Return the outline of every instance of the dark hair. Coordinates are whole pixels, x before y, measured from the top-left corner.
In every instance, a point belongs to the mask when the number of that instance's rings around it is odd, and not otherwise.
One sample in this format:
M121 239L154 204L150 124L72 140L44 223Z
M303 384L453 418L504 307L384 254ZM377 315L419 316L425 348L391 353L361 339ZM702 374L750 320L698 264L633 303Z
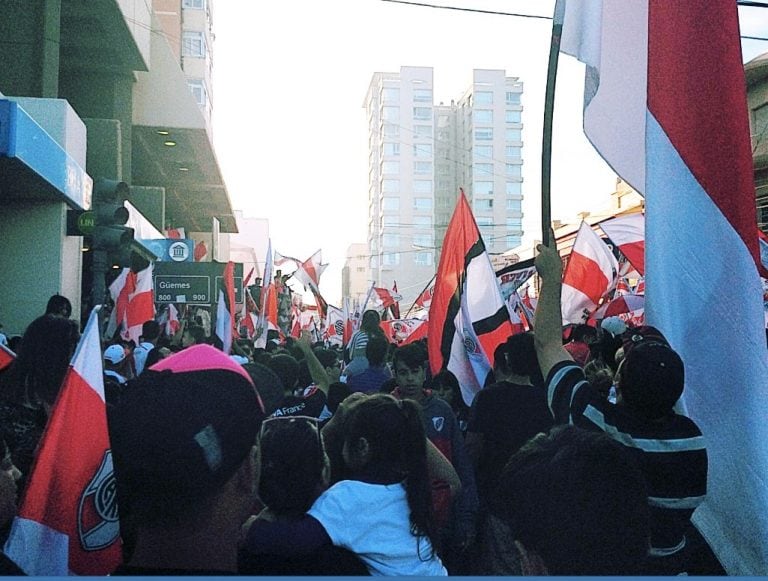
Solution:
M299 378L299 364L295 358L287 354L278 354L272 356L270 360L266 365L275 372L282 382L285 390L293 390L297 383Z
M491 513L508 525L513 538L542 557L550 575L636 575L641 573L648 552L650 537L649 510L643 477L630 453L603 432L591 432L570 426L560 426L531 440L512 456L503 469L490 503Z
M398 400L387 394L373 394L358 403L350 409L348 418L344 425L345 435L345 445L353 446L361 438L365 438L369 446L370 457L364 469L374 470L381 480L390 484L404 481L410 514L411 533L418 538L426 537L430 540L434 551L438 545L432 512L431 484L427 469L426 450L426 439L420 405L410 400Z
M374 310L366 310L363 314L361 322L361 329L369 334L384 334L379 325L380 321L380 316L378 312Z
M40 400L51 405L55 402L79 338L79 331L76 323L72 320L48 314L37 318L26 329L17 353L17 357L2 376L2 396L12 401L21 402Z
M572 330L570 336L570 341L575 341L587 343L591 340L597 339L597 328L584 324L577 324Z
M595 359L587 363L584 367L584 371L585 377L592 387L600 394L601 398L606 399L609 395L611 386L613 385L614 373L608 366L599 359Z
M45 314L48 315L64 316L66 318L70 318L72 311L72 305L68 298L62 295L54 294L49 299L47 303Z
M145 369L149 369L153 365L159 361L165 358L165 356L159 347L154 347L156 348L151 349L147 355L144 367Z
M207 343L207 338L205 330L202 326L198 325L190 325L185 329L193 339L196 344L202 344Z
M599 360L610 368L615 373L618 367L615 356L619 348L622 347L622 336L614 336L610 333L603 331L598 335L598 340L590 345L590 358L593 360Z
M338 364L339 360L338 354L334 351L329 349L320 348L316 348L313 350L318 360L319 360L323 367L332 367Z
M327 407L331 413L335 413L339 406L351 393L351 392L347 384L338 381L330 384L328 389L327 402Z
M455 375L450 371L446 369L441 371L432 378L428 385L433 389L435 389L440 386L448 387L452 392L453 397L452 398L451 406L455 412L459 411L466 412L469 408L464 401L459 382Z
M513 373L513 374L530 377L535 375L539 369L539 365L534 343L534 335L530 332L525 332L510 336L505 342L499 345L494 352L494 368L501 370L505 374Z
M392 364L394 369L401 360L409 369L416 369L420 367L423 367L426 360L424 349L419 345L415 343L411 343L400 347L394 350Z
M397 386L397 380L393 377L385 380L381 385L379 389L379 393L391 394Z
M675 404L682 394L684 387L684 365L678 354L665 344L654 342L642 342L627 352L618 372L617 383L622 399L628 407L648 419L656 419L671 413Z
M384 364L388 350L389 343L384 336L375 335L370 337L366 346L366 357L371 367L379 367Z
M325 454L322 444L322 440L316 420L299 416L289 416L266 420L263 424L260 439L261 469L258 493L262 502L276 515L298 517L307 511L320 493L323 483L323 471L325 463Z
M145 340L150 341L157 339L161 332L161 328L158 322L154 320L148 320L143 323L142 328L142 336Z
M310 386L313 382L312 374L309 368L308 362L305 358L301 358L303 359L298 360L298 382L297 387L304 388Z

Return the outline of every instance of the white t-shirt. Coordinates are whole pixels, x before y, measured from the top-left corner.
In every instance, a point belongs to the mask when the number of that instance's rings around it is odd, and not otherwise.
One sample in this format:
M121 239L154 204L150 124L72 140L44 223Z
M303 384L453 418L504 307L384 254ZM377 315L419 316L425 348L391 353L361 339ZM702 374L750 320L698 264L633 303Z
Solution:
M143 372L148 355L151 350L155 348L154 344L147 342L142 342L135 348L133 353L136 375L138 375Z
M416 538L410 531L410 510L408 506L405 487L401 484L381 485L349 480L344 480L331 487L317 499L308 513L322 524L334 545L344 547L357 554L366 564L372 575L427 576L446 576L447 572L438 556L432 553L432 545L427 537Z

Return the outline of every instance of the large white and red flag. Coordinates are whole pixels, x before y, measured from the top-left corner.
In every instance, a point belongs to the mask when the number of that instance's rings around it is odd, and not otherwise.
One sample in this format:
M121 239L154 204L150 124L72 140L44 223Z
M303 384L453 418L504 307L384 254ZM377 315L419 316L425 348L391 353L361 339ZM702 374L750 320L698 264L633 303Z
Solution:
M233 339L235 335L235 303L234 280L234 263L230 260L225 266L223 274L222 287L219 291L217 306L215 332L223 344L222 349L224 353L229 354L231 350Z
M293 277L297 279L304 287L312 292L319 310L321 317L325 317L325 311L327 307L327 303L322 296L319 289L319 283L320 277L329 264L322 264L322 251L318 250L309 258L300 264L297 270L293 273Z
M272 279L273 263L273 256L271 242L269 238L260 296L260 303L258 306L258 315L255 326L254 332L256 336L255 346L259 348L265 348L267 339L267 333L269 328L270 322L277 328L277 312L276 293Z
M562 311L563 323L584 323L601 302L602 298L614 287L618 265L615 257L605 243L586 222L582 222L576 236L573 247L563 274L562 289Z
M692 518L730 575L765 575L768 570L768 448L768 426L763 415L768 407L768 352L766 348L756 226L755 195L744 70L741 57L737 3L732 0L691 0L677 3L663 0L558 2L556 16L564 18L561 49L587 63L584 126L587 137L615 171L645 197L645 277L647 285L645 311L648 324L658 327L686 362L686 388L681 402L702 429L709 452L708 494ZM718 337L728 337L727 345L711 340L714 323Z
M447 229L436 277L434 294L429 311L428 332L428 349L430 366L433 375L446 368L454 373L458 379L465 402L469 405L478 391L482 388L491 369L495 348L514 333L497 279L475 220L462 189L456 207Z
M274 254L274 266L280 266L290 261L294 262L298 265L300 265L301 261L295 258L287 256L275 251Z
M341 347L344 345L344 330L346 323L346 319L344 310L332 305L328 305L323 339L331 345L335 345Z
M402 295L396 294L388 289L379 287L373 287L374 294L373 292L368 308L374 308L380 310L390 308L402 299Z
M153 275L153 263L151 263L146 268L136 273L135 280L135 288L128 296L126 315L127 338L132 340L138 345L140 341L143 323L153 319L155 315L154 300Z
M426 320L413 318L411 319L404 319L384 320L379 323L385 336L390 342L400 346L405 345L426 337L428 329L428 324Z
M181 324L179 319L179 315L178 310L172 302L167 308L167 319L165 323L165 332L168 337L174 337L180 328Z
M415 305L427 310L430 308L432 299L434 295L435 285L435 279L433 278L431 282L427 286L421 294L416 298L414 305Z
M37 576L90 575L106 575L115 569L122 559L114 472L108 434L103 382L102 356L98 326L98 306L92 312L64 380L60 392L41 440L25 493L5 547L5 553L29 575Z
M618 217L600 223L600 227L621 252L640 275L644 275L645 269L645 218L643 214L637 213Z

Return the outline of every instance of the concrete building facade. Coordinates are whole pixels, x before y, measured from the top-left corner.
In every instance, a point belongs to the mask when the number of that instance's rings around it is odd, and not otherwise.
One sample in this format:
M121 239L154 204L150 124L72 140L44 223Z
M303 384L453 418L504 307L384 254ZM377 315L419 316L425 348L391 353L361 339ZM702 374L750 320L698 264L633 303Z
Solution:
M342 269L342 301L349 298L353 304L362 304L371 285L371 280L369 266L368 243L353 243L347 248L345 264Z
M471 205L489 253L499 254L520 244L522 236L523 164L522 147L522 82L500 70L475 69L472 73L472 82L460 97L449 104L434 105L432 68L403 66L398 73L374 73L364 103L367 115L369 140L369 210L368 245L371 277L378 286L389 288L396 281L406 309L414 301L435 274L446 229L455 208L459 190L463 188Z

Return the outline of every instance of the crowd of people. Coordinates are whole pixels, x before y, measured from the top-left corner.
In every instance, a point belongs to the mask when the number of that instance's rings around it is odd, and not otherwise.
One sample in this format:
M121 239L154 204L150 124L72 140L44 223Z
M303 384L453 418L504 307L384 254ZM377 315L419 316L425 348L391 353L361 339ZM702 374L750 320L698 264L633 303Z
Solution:
M628 328L619 320L607 320L598 328L577 328L564 338L560 307L561 261L554 249L540 245L536 264L542 283L533 331L510 336L493 354L493 370L481 392L469 403L452 371L430 372L424 340L395 348L383 336L376 311L367 311L345 350L312 343L307 333L257 349L248 340L235 341L232 354L225 354L200 326L185 321L174 337L166 337L157 321L145 322L140 343L112 340L103 349L104 389L117 488L123 561L113 574L382 575L562 575L723 574L721 567L691 523L691 514L706 496L707 449L697 424L674 409L684 386L684 364L658 328ZM0 533L4 540L79 337L68 300L57 295L20 338L13 363L0 373L0 434L5 452L0 479ZM2 571L21 573L7 557L1 556Z

